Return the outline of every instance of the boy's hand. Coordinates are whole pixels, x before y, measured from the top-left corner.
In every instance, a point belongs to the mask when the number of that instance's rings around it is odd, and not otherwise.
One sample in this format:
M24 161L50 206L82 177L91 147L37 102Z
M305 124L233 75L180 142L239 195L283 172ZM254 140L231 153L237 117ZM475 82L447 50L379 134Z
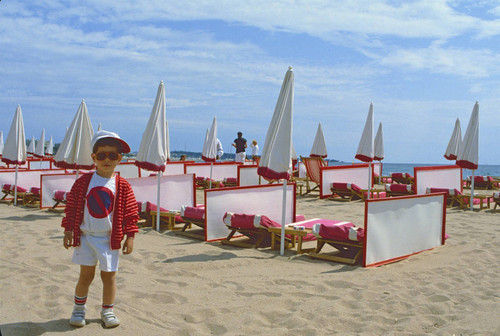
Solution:
M134 242L134 238L130 237L127 237L125 241L122 250L124 255L125 254L131 254L133 250Z
M63 243L65 248L67 249L72 246L73 240L73 232L71 231L65 231L64 234Z

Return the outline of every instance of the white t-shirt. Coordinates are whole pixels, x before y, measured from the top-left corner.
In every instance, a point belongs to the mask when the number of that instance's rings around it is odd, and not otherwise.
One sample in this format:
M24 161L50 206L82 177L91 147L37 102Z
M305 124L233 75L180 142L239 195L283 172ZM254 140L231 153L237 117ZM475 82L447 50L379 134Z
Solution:
M252 150L251 156L252 154L252 156L256 156L258 155L258 151L259 149L258 145L255 145L251 144Z
M116 186L115 175L111 178L105 178L100 176L95 172L92 177L87 191L86 202L84 209L84 216L81 228L82 231L90 233L99 233L110 232L112 228L113 211Z

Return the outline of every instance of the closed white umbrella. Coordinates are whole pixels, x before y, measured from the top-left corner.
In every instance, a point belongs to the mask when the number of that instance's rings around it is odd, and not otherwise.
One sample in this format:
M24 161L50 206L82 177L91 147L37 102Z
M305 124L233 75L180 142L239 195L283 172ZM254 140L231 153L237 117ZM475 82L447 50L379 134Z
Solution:
M168 146L167 142L166 121L166 107L164 83L161 81L158 87L157 93L154 105L149 118L148 123L143 135L135 163L139 167L151 171L157 172L157 178L158 182L157 189L157 231L160 231L160 191L161 177L162 173L165 169L168 157L167 150Z
M20 105L18 105L7 137L4 146L2 156L2 161L8 164L12 164L16 166L15 174L14 193L14 205L17 205L17 188L18 170L18 166L23 164L26 162L26 158L27 152L25 138L24 125L22 113Z
M202 152L201 157L204 161L209 162L214 162L216 161L217 149L216 143L217 135L217 121L215 116L212 123L212 124L205 141Z
M84 100L83 99L76 113L54 158L54 163L57 167L65 169L92 169L94 165L91 155L92 153L92 142L91 142L94 132L90 120L87 108Z
M285 228L286 194L287 181L290 177L291 171L293 115L294 89L294 75L291 65L284 78L278 99L271 122L268 129L257 173L265 178L275 180L284 179L283 192L282 215L282 222L280 255L284 255Z
M166 122L166 153L167 161L170 160L170 149L169 132L168 119Z
M456 164L463 168L472 169L471 188L470 209L473 210L474 179L474 172L478 167L479 129L479 106L478 102L476 102L473 109L463 140L457 159Z
M45 153L46 155L51 156L53 155L53 140L52 135L49 140L49 142L47 146L46 145Z
M39 158L43 158L45 154L45 131L46 130L42 129L42 132L37 144L36 145L34 153L33 152L34 156L35 156Z
M201 157L204 161L212 163L211 164L210 170L209 185L210 190L212 185L212 180L213 162L215 162L217 157L217 122L216 117L214 117L211 128L206 137Z
M370 198L370 190L372 185L371 180L372 180L371 173L371 162L373 161L374 153L373 128L373 105L374 104L370 103L369 112L365 124L358 148L356 153L355 158L361 161L369 163L369 173L368 194L367 198Z
M449 160L456 160L460 151L460 148L462 143L461 128L460 121L457 117L455 124L455 126L448 144L444 157Z
M29 143L27 148L27 152L28 154L32 154L32 156L35 152L35 139L33 135Z
M384 153L383 134L382 123L379 123L379 126L375 137L374 144L374 160L376 160L380 161L384 159Z
M311 157L319 157L326 158L327 156L327 151L326 144L322 127L321 123L319 123L316 135L313 144L310 154Z

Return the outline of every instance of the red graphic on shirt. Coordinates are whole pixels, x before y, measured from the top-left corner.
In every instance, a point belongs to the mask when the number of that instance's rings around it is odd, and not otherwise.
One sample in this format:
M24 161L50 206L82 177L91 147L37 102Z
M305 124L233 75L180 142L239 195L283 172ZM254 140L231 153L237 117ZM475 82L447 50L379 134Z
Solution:
M86 198L87 202L87 207L90 215L96 218L104 218L108 216L113 210L114 196L111 190L107 188L102 186L98 186L91 189Z

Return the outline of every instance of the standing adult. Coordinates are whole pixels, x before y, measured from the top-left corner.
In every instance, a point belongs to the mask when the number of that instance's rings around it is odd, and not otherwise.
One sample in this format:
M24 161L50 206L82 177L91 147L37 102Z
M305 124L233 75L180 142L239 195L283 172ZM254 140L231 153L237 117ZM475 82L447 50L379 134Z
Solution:
M224 153L221 141L217 138L216 141L216 151L217 149L216 158L217 160L221 159Z
M258 157L259 148L256 140L254 139L251 144L252 151L251 156L252 154L252 160L255 161L256 161L257 155Z
M245 163L244 162L246 157L246 153L245 150L247 147L247 141L246 139L242 137L242 132L238 132L237 134L238 138L235 139L232 145L232 146L236 148L235 162Z

